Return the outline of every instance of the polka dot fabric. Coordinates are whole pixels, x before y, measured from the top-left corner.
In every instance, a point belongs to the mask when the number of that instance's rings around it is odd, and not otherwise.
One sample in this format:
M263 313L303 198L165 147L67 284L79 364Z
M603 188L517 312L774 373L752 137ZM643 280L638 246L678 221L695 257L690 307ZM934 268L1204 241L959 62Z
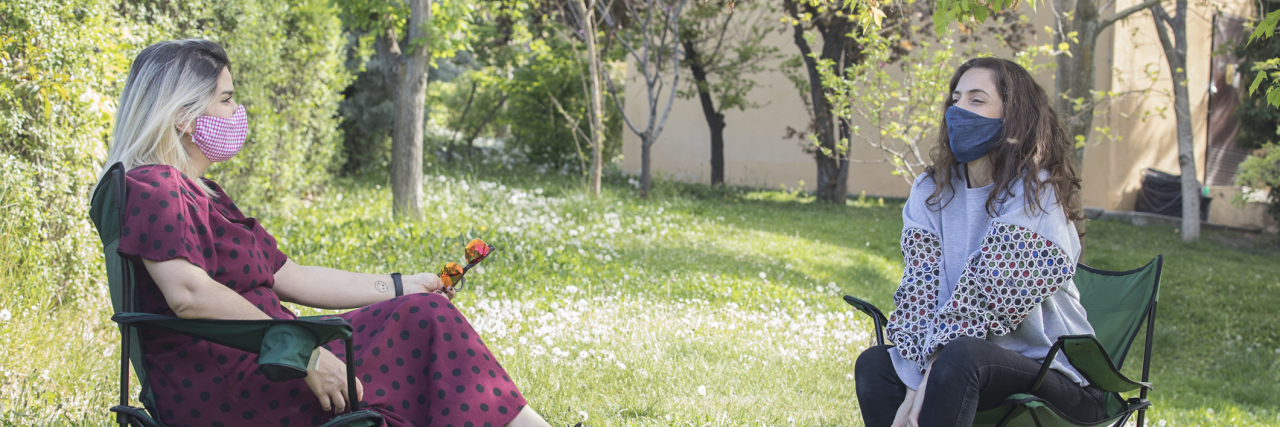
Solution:
M356 375L363 383L365 394L359 406L382 413L388 426L503 426L527 404L513 382L460 311L441 295L415 293L341 314L355 328L353 352ZM127 172L126 224L118 251L126 256L161 261L180 257L205 270L210 277L233 290L273 318L293 319L295 315L282 305L273 290L275 272L284 265L286 256L277 249L275 239L252 218L247 218L215 183L205 180L219 195L210 200L196 184L170 166L143 166ZM159 330L144 330L140 335L149 376L147 385L157 398L153 410L164 424L174 426L315 426L327 421L334 416L321 410L317 399L303 379L272 383L257 370L256 355ZM138 269L139 311L174 316L162 294L145 269ZM340 340L326 345L340 360L348 357Z
M894 297L895 304L897 308L890 316L886 333L905 359L916 361L925 360L929 354L925 350L924 342L932 326L931 318L937 307L939 280L943 256L941 240L931 232L918 228L909 228L904 230L901 245L904 258L904 276Z
M922 240L928 238L928 232L914 231L927 237L904 237L903 250L908 267L898 294L923 296L923 304L907 298L892 315L890 335L898 345L903 358L917 363L922 372L932 353L961 336L986 338L988 333L1004 336L1016 329L1026 315L1075 276L1075 266L1068 254L1050 241L1027 228L996 222L985 235L980 251L970 258L960 278L950 301L936 308L937 280L925 281L909 276L930 277L927 271L921 272L910 266L916 261L925 266L934 255L925 250L921 259L919 247L930 247ZM909 254L908 244L913 245Z

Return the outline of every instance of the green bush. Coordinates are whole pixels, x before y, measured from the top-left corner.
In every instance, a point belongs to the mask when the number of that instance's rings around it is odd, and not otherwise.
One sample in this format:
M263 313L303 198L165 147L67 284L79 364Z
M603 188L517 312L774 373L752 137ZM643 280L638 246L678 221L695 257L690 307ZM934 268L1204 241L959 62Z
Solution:
M341 139L336 114L343 90L352 80L342 64L346 43L336 11L327 0L299 0L284 2L265 0L242 0L221 4L216 14L222 24L213 30L231 58L237 100L246 106L250 119L249 139L243 151L234 158L211 169L211 176L227 188L242 205L254 209L265 209L268 202L278 206L324 183L340 165L338 156Z
M95 262L99 250L87 217L88 196L105 153L103 143L112 115L117 81L126 70L126 50L130 48L108 1L12 0L0 4L0 108L0 201L5 213L0 216L0 280L0 308L24 293L15 288L58 300L75 296L92 285L101 268Z
M1270 143L1265 143L1262 147L1256 150L1239 165L1236 180L1237 185L1247 186L1255 188L1270 188L1268 212L1280 223L1280 144Z
M1280 109L1267 104L1265 85L1256 94L1242 93L1243 98L1235 113L1240 125L1240 130L1236 137L1237 144L1243 149L1258 149L1268 142L1280 142ZM1270 59L1280 57L1280 37L1267 37L1248 43L1241 43L1235 47L1237 57L1242 59L1239 66L1241 81L1247 84L1254 81L1257 74L1253 69L1255 63L1266 61ZM1260 16L1280 8L1280 0L1264 0L1257 3L1262 8Z
M501 120L511 128L511 137L506 144L510 148L522 152L532 163L557 168L580 169L582 161L578 158L579 147L584 155L590 156L589 141L579 138L577 147L567 120L554 106L550 98L554 95L570 116L579 120L579 127L584 135L589 135L588 110L590 102L581 79L584 71L579 69L580 60L576 60L574 46L550 37L547 41L548 52L530 59L529 63L515 71L509 86L510 92L507 111ZM604 159L607 163L621 151L621 117L607 92L603 98L605 109ZM621 85L623 79L615 76L614 81ZM588 166L590 161L588 156L585 161Z

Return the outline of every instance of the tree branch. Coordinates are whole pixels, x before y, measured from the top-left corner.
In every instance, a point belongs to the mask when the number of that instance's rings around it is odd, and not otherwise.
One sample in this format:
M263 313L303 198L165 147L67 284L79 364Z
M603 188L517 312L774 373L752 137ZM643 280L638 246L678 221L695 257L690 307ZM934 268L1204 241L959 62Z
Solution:
M1099 22L1098 30L1100 31L1112 25L1118 21L1124 19L1133 14L1160 4L1160 0L1149 0L1116 13L1109 17L1101 20ZM1078 0L1081 1L1090 1L1088 0Z

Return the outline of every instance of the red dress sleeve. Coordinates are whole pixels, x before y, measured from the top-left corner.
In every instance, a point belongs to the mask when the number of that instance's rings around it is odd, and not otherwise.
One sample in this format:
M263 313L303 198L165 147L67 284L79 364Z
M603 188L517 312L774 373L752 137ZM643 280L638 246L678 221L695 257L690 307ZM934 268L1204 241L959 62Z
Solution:
M126 216L118 253L154 261L164 261L176 258L183 258L207 271L207 260L213 256L213 237L209 228L209 200L202 190L172 166L153 165L135 168L126 173Z

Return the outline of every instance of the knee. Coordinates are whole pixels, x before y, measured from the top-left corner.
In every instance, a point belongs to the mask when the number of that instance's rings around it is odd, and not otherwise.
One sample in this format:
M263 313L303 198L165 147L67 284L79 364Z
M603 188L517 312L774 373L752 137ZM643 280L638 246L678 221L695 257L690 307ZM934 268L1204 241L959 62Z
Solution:
M855 367L855 381L859 384L865 383L867 379L875 377L887 371L893 372L892 360L888 352L893 347L885 345L871 347L863 351L856 360Z
M940 350L931 367L930 381L959 376L967 376L976 370L986 349L991 343L983 339L965 336L955 339L946 345Z

